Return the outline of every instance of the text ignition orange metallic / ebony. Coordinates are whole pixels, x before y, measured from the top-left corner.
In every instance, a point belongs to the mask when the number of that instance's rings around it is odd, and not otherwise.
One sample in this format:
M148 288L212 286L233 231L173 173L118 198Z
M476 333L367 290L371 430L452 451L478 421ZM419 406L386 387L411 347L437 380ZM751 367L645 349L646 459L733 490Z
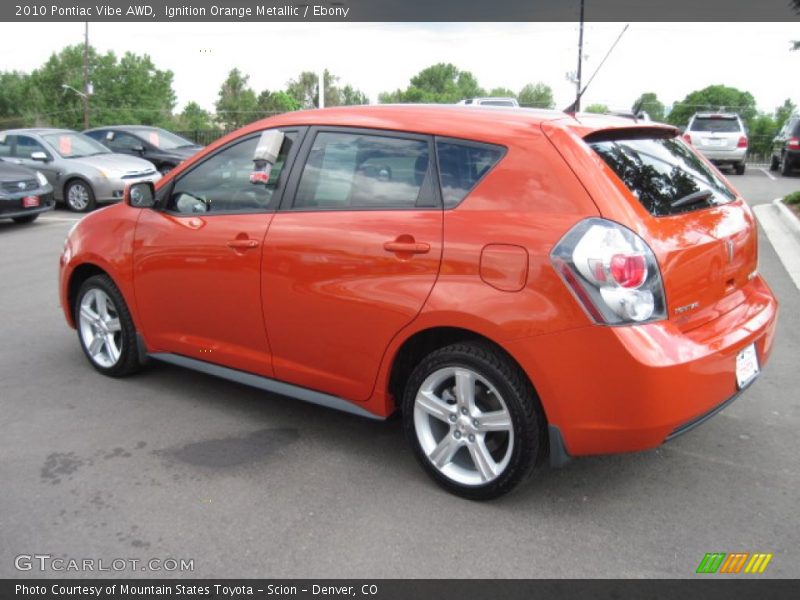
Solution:
M747 204L718 172L666 126L558 112L434 106L376 106L290 113L247 126L196 154L156 184L138 183L127 190L125 202L87 215L69 234L61 260L60 287L63 309L93 367L116 377L136 370L147 356L356 414L383 418L400 409L409 440L426 471L446 489L471 498L489 498L509 491L539 462L563 463L568 457L652 448L698 424L726 405L754 380L770 356L778 304L757 271L756 225Z

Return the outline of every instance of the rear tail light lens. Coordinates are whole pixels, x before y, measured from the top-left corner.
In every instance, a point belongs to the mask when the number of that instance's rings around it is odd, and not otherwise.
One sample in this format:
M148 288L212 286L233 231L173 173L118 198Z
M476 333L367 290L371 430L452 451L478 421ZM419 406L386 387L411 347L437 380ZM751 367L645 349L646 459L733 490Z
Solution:
M746 148L748 145L748 141L746 137L745 136L741 136L738 141L737 146L739 148Z
M791 138L787 141L787 146L790 148L800 148L800 138L795 137Z
M589 218L575 225L559 242L551 253L551 259L556 270L589 315L596 323L614 325L641 323L659 320L666 318L666 304L664 290L659 268L655 256L646 243L632 231L614 222L598 218Z
M682 137L687 143L691 144L692 142L691 136L687 133L684 133Z

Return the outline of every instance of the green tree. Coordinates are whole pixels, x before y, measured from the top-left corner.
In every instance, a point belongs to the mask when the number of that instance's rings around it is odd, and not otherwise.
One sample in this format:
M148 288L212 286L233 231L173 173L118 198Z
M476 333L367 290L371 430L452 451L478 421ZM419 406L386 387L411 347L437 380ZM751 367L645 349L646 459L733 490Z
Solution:
M632 110L637 110L647 112L651 119L658 122L663 122L665 115L665 108L663 103L659 101L656 94L652 92L645 92L636 100L632 106Z
M777 129L781 129L787 120L797 111L797 107L791 100L787 98L782 105L776 108L775 113L775 120Z
M28 102L29 84L28 75L24 73L16 71L0 72L0 128L6 128L20 126L25 124L25 115L24 108Z
M249 76L240 72L237 68L233 68L229 73L227 78L220 88L215 106L218 120L227 128L235 129L258 118L258 110L256 94L248 85Z
M365 93L358 89L352 87L351 85L347 84L341 90L341 101L342 105L364 105L369 104L369 99Z
M454 103L466 98L484 96L485 92L471 72L459 70L455 65L448 63L439 63L424 69L410 79L410 85L404 90L399 89L393 92L384 92L379 95L379 103Z
M600 103L596 103L588 106L584 109L584 112L591 113L596 113L603 114L609 112L608 106Z
M529 107L552 109L555 105L552 88L544 83L539 82L526 84L520 91L518 95L518 100L521 105Z
M760 113L750 120L748 131L748 143L749 147L748 151L750 155L765 156L770 152L772 141L779 128L773 116L765 113Z
M182 131L188 131L205 130L213 128L212 116L209 112L201 108L198 103L192 101L187 104L175 121L175 128Z
M259 96L257 102L258 106L258 110L262 112L264 116L269 116L274 114L288 112L297 110L302 108L296 99L284 91L271 92L268 90L263 90Z
M757 114L755 98L749 92L722 85L713 85L700 90L693 91L686 96L683 101L675 103L667 118L668 122L676 126L686 126L693 113L707 111L726 111L738 113L745 123L750 127L750 122Z
M324 102L326 107L362 104L368 104L369 101L365 93L349 84L339 87L340 78L332 74L326 69L323 73L325 92ZM286 91L298 104L300 108L315 108L320 104L318 95L319 81L318 74L310 71L304 71L296 78L288 82Z
M488 92L488 96L493 97L513 98L517 98L517 94L508 88L502 87L497 87L492 89Z

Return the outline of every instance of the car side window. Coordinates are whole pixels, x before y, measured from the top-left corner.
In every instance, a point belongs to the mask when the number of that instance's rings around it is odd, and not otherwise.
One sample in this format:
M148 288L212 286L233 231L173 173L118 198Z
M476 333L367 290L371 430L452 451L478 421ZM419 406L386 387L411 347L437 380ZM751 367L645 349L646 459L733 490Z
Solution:
M427 141L370 134L334 132L319 132L314 140L299 182L293 207L301 209L326 210L400 209L433 205L431 186L425 183L430 180L429 145Z
M12 156L12 145L14 140L16 136L10 135L4 135L0 134L0 157L8 157Z
M451 208L459 204L466 196L503 156L505 152L504 148L498 146L462 141L437 139L436 148L439 167L441 187L444 207Z
M230 212L255 212L275 209L273 196L281 180L284 165L296 136L296 132L285 132L285 137L275 164L272 168L267 183L253 183L249 178L254 169L254 155L260 136L256 135L227 147L217 153L177 180L167 202L167 211L188 214Z
M109 139L108 134L100 141L114 151L123 152L129 152L144 146L143 142L134 136L126 133L114 132L108 132L113 134Z
M30 158L33 153L38 152L43 152L47 153L43 145L31 137L24 135L17 135L14 156L18 158Z

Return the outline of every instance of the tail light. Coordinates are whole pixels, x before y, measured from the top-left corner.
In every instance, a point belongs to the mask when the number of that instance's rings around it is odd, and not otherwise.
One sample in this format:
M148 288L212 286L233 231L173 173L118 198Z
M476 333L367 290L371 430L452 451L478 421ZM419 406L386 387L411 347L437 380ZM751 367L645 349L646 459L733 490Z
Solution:
M738 141L737 146L739 148L747 148L748 144L748 142L747 137L743 136L741 136Z
M690 134L686 133L685 132L682 136L682 137L687 143L691 144L692 142L692 140Z
M556 270L592 319L598 324L619 325L649 322L666 318L666 304L663 284L655 255L646 243L632 231L614 222L599 218L589 218L575 225L559 242L551 252L551 260Z
M800 148L800 138L795 137L791 137L787 142L787 147L790 148Z

